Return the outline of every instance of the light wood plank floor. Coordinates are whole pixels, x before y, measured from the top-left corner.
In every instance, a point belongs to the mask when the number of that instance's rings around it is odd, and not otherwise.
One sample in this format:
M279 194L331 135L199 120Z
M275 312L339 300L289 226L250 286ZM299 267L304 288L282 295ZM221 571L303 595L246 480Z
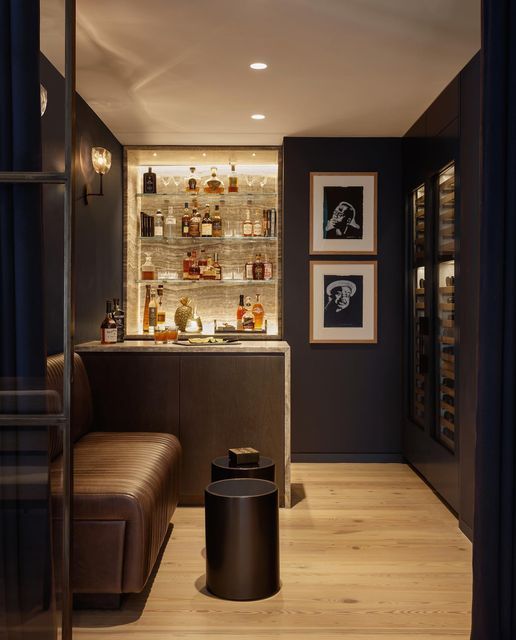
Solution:
M204 592L204 510L197 508L179 508L174 516L174 529L151 587L147 593L129 597L119 612L79 612L75 614L75 637L93 639L155 640L223 638L275 639L279 638L321 640L340 638L363 640L395 639L442 640L469 639L471 584L471 545L458 529L456 520L409 467L399 464L294 464L293 471L295 506L290 510L281 509L281 566L283 587L277 595L267 600L243 603L219 600Z

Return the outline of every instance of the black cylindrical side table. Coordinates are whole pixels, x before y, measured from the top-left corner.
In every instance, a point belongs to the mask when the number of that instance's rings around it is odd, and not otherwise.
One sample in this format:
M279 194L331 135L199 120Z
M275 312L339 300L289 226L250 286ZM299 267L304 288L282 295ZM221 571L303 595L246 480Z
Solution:
M238 478L218 481L210 484L205 491L206 563L206 585L209 591L220 598L235 600L253 600L269 597L280 589L279 566L279 536L278 489L274 483L260 479L242 479Z
M274 482L275 480L275 463L271 458L260 456L258 464L253 464L233 466L229 465L229 456L222 456L214 459L211 464L211 477L212 483L221 480L235 478L257 478Z

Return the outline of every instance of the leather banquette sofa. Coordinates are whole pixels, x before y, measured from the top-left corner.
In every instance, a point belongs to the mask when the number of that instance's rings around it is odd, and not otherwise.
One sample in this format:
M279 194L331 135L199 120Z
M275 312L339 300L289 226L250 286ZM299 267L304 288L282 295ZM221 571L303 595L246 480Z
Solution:
M72 404L72 441L74 445L74 476L73 527L74 541L72 571L72 584L76 606L113 608L119 606L121 594L141 592L150 576L168 531L171 518L178 503L181 456L181 445L172 433L154 432L150 423L147 431L133 431L128 423L125 431L109 431L109 425L96 423L87 371L79 355L75 353ZM62 444L60 436L52 435L50 446L55 548L60 550L62 479ZM47 358L47 387L62 395L64 360L62 354Z

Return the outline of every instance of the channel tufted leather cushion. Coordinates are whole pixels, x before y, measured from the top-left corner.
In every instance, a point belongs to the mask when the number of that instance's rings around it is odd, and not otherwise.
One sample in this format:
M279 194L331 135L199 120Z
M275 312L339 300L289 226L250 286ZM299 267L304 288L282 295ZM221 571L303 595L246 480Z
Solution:
M179 479L181 456L181 447L176 437L168 433L152 432L130 432L130 424L125 432L83 432L87 425L94 426L88 378L80 357L76 356L74 398L79 398L79 405L86 414L77 416L76 432L84 434L74 444L74 547L73 588L76 593L121 593L138 592L143 589L155 563L179 498ZM62 475L62 456L58 455L51 464L51 483L53 498L53 516L57 525L61 517ZM58 357L49 358L49 365L55 388L59 387L59 368L64 361Z

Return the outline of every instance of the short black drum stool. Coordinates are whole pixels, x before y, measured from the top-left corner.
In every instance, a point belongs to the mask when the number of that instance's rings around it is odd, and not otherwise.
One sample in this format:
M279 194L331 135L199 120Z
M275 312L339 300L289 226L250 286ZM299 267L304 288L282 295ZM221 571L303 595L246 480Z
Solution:
M275 484L267 480L235 478L213 482L205 489L206 569L206 586L211 593L221 598L232 600L254 600L268 597L276 593L280 588L279 565L279 531L278 490Z
M221 480L235 478L257 478L270 481L275 483L275 463L271 458L260 456L258 464L247 464L235 466L229 464L229 457L226 455L214 459L211 464L211 477L212 483Z

